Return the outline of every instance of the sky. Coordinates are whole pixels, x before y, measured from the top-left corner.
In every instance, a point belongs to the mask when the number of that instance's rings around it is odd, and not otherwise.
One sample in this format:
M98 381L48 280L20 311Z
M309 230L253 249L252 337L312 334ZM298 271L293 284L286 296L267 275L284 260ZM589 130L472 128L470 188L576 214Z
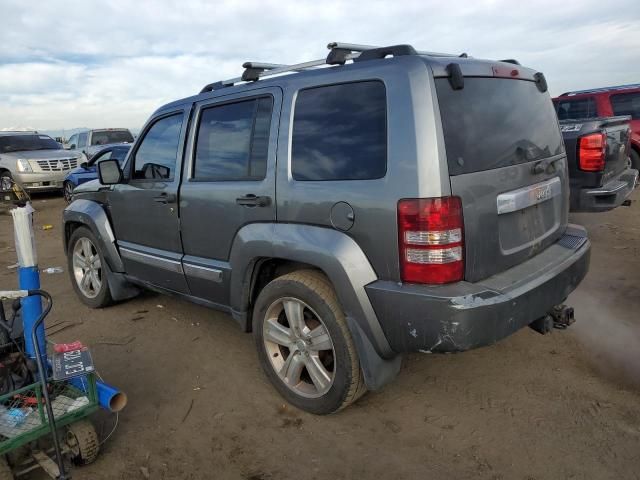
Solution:
M23 0L0 0L0 128L26 126L42 130L78 128L125 127L138 130L154 110L166 102L196 94L207 83L240 75L242 63L249 60L276 63L293 63L326 57L326 44L332 41L377 45L409 43L419 50L465 53L478 58L516 58L522 63L545 73L552 96L570 90L640 82L640 11L635 0L584 1L531 0L385 1L369 0L348 2L292 0L194 1L105 0L28 2Z

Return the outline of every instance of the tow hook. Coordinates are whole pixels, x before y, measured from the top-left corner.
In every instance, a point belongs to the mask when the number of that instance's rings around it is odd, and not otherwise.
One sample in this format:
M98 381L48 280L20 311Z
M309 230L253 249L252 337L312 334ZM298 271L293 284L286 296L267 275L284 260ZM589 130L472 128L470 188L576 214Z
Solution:
M575 322L574 309L566 305L562 304L554 307L544 316L536 320L529 325L532 329L544 335L551 332L553 328L564 329Z

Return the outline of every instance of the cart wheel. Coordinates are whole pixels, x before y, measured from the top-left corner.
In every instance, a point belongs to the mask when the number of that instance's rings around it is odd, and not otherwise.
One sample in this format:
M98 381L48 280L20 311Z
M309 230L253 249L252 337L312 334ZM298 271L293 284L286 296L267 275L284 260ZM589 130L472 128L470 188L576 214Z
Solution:
M5 456L0 457L0 480L14 480L14 476Z
M97 458L99 451L99 445L98 436L94 426L89 420L81 420L71 424L67 428L66 443L70 450L70 458L73 463L77 465L86 465L92 463Z

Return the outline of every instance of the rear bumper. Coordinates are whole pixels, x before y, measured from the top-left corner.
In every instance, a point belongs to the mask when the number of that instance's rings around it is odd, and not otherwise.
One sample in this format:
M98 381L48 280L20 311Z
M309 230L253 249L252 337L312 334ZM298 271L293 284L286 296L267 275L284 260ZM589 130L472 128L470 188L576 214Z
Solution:
M62 172L42 173L16 173L12 174L14 180L22 186L25 190L32 191L58 190L62 189L64 180L69 171L60 171Z
M533 258L506 271L477 283L461 282L455 284L438 286L428 286L379 281L369 284L365 288L392 349L398 353L415 351L432 352L446 352L461 351L492 344L543 316L554 306L563 302L582 280L588 271L590 256L590 243L583 227L570 225L565 234L560 240Z
M634 189L638 176L638 170L629 168L625 170L617 177L609 181L601 187L593 188L574 189L571 193L571 212L598 212L611 210L621 205L628 197Z

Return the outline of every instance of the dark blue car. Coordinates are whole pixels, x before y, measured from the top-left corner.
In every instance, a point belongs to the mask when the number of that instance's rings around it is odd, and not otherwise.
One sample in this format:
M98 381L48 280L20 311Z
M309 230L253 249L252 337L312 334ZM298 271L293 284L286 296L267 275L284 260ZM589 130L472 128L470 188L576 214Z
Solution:
M122 166L131 145L127 144L125 145L121 144L114 146L107 146L94 154L89 161L74 169L69 172L64 181L63 189L65 200L69 203L72 199L72 195L74 188L81 184L98 178L97 165L100 161L108 159L117 159Z

